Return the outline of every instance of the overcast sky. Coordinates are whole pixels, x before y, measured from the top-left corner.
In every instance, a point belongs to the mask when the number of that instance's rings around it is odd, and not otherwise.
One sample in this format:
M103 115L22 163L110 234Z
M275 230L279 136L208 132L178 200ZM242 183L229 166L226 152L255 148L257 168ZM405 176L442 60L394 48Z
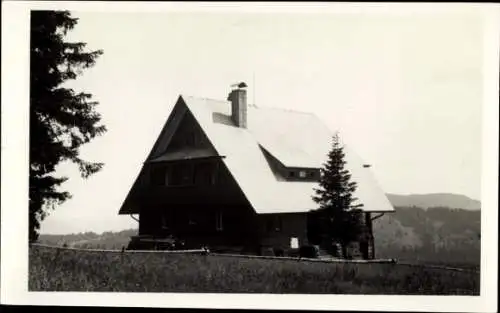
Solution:
M89 49L104 49L104 55L98 59L96 66L71 85L76 89L91 93L100 104L98 109L109 132L82 148L82 157L106 163L102 171L86 180L80 179L75 166L62 165L58 173L71 177L64 187L74 196L51 214L42 224L42 233L118 230L137 226L129 216L118 216L117 212L179 95L183 94L224 100L233 82L244 81L249 85L249 102L262 106L278 107L313 112L343 137L371 167L385 192L402 194L446 192L461 194L480 200L481 154L481 137L483 30L479 13L450 12L432 13L377 15L354 14L148 13L107 13L73 12L80 19L75 29L68 36L69 40L87 42Z

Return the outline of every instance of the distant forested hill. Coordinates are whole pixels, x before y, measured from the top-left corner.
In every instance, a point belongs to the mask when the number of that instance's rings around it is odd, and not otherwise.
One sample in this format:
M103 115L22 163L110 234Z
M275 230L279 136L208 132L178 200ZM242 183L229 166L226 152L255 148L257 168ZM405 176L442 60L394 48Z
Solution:
M62 246L65 244L69 247L82 248L107 249L120 249L123 247L128 245L131 236L137 235L137 229L130 229L117 232L105 232L101 234L97 234L93 232L63 235L57 235L41 234L39 238L38 242L44 244Z
M458 208L468 210L480 210L481 206L480 201L462 195L447 193L434 193L430 194L412 194L408 195L386 194L392 204L396 207L419 207L425 209L432 207L437 207Z
M406 260L436 263L444 263L449 264L479 266L480 260L480 235L481 231L480 212L461 209L453 209L440 207L424 209L416 207L397 207L394 213L386 214L382 217L374 221L374 232L376 243L376 253L378 257L395 257L401 260Z

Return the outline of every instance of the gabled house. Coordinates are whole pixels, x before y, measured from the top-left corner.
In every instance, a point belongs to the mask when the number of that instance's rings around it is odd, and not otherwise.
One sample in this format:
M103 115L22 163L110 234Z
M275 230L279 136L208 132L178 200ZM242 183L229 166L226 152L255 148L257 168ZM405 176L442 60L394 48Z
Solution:
M206 246L213 250L230 250L245 253L261 254L272 249L286 250L309 244L308 229L308 212L319 207L312 199L320 174L320 170L331 147L332 132L314 114L271 108L265 108L247 104L247 91L243 86L230 91L227 101L180 96L121 208L119 214L139 214L139 235L131 240L137 244L172 235L185 241L187 247ZM361 244L361 252L364 258L374 258L374 243L371 223L374 213L390 212L394 210L383 191L379 187L369 168L349 147L345 146L347 167L358 187L355 195L364 206L367 235L365 242Z

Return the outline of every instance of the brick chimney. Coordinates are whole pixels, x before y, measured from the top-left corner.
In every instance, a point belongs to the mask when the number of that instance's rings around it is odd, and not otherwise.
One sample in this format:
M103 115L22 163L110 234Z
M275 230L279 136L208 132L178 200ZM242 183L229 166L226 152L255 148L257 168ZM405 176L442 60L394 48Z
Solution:
M233 86L237 87L231 91L228 96L227 100L231 102L231 116L233 121L237 127L246 128L247 126L247 93L246 89L247 85L243 82Z

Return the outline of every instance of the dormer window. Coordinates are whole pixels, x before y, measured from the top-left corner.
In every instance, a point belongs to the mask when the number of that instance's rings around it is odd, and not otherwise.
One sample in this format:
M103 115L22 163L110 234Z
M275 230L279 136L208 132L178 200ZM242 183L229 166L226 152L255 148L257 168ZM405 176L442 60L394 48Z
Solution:
M289 170L288 173L288 178L293 181L310 181L316 179L317 175L316 173L319 172L317 169L296 169L294 170Z

